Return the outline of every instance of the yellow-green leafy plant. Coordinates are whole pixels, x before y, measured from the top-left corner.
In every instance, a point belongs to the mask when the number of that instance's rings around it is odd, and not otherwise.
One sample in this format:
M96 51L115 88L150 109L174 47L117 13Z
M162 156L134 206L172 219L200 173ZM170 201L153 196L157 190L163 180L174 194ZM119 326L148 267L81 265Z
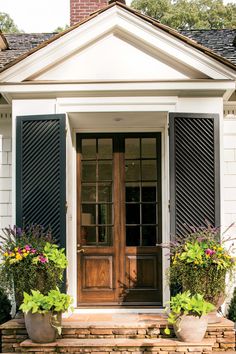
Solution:
M169 278L171 287L180 291L190 291L192 295L198 293L203 295L206 300L217 305L219 299L223 297L225 293L225 278L227 272L231 273L235 268L235 257L231 256L232 246L227 249L225 245L230 239L220 239L220 229L212 227L209 224L208 227L195 229L189 234L183 237L177 236L174 241L167 245L162 245L162 247L167 247L170 251L170 263Z
M59 318L62 312L73 311L72 302L73 304L73 299L70 295L62 293L58 289L54 289L49 291L46 295L42 294L39 290L31 290L31 294L24 292L24 297L23 302L20 307L20 310L27 314L29 311L33 314L37 313L41 314L45 314L51 312L52 319L51 323L57 330L59 335L61 332L61 324Z
M171 300L167 303L170 305L164 309L168 312L168 324L174 325L181 316L186 315L191 315L196 317L200 317L209 313L215 309L214 305L204 300L203 295L199 294L191 295L190 290L183 293L179 293L175 296L171 297ZM171 333L167 325L165 333L169 335Z
M0 251L2 258L0 266L0 282L10 289L15 295L17 305L19 306L23 299L23 292L30 292L31 289L40 291L44 294L47 294L49 290L54 289L62 284L64 270L67 266L67 261L64 249L60 249L54 242L50 229L45 229L40 225L30 225L22 229L16 227L4 229L4 235L0 236Z

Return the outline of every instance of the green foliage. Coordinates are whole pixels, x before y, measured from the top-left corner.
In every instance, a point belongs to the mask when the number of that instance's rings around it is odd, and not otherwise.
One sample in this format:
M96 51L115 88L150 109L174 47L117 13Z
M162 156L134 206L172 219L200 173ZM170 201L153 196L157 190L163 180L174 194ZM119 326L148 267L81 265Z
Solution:
M47 295L42 294L39 290L31 290L31 295L25 292L24 293L24 298L23 302L20 307L23 312L27 313L30 311L33 313L45 313L50 311L55 312L64 312L72 309L72 304L73 300L71 296L60 292L58 288L54 290L50 290Z
M230 303L227 316L228 319L234 322L236 322L236 288L234 288L234 291L233 296Z
M60 313L68 311L73 309L72 304L73 300L71 296L67 294L61 293L58 288L49 291L47 295L42 294L38 291L31 290L31 295L25 292L24 293L24 298L23 302L19 308L25 313L32 312L33 314L36 313L44 314L50 312L51 312L51 325L57 329L59 335L61 332L61 326Z
M11 304L7 296L1 288L0 289L0 324L1 324L11 319L11 314L10 316L11 308Z
M215 306L205 300L201 294L196 294L192 296L191 295L190 291L185 291L187 292L177 294L176 296L172 297L169 303L169 307L166 307L166 311L170 310L168 317L168 323L172 325L176 323L179 317L185 315L190 315L200 317L214 310ZM166 327L165 332L166 334L170 334L170 331L168 327Z
M236 4L232 2L224 5L223 0L148 0L132 0L131 6L147 15L155 18L162 23L177 29L211 29L236 28Z
M5 289L12 292L15 296L18 307L23 299L23 292L29 292L32 290L40 290L43 294L47 294L49 290L54 289L62 284L63 272L67 265L66 257L64 253L64 249L59 249L57 245L53 244L53 241L50 230L45 230L41 225L32 225L22 229L15 227L12 229L7 227L4 231L4 236L0 236L0 252L4 260L0 265L0 283L5 285Z
M62 32L69 28L69 25L64 25L66 26L59 26L52 32L58 33Z
M65 252L64 248L60 249L59 249L57 245L47 242L44 248L44 253L50 263L50 260L57 268L64 269L67 267L68 263L66 257L64 253Z
M1 12L0 13L0 31L4 33L18 33L20 32L18 28L15 24L13 20L8 14Z
M189 290L193 294L199 293L203 295L206 300L215 304L216 305L218 301L225 291L225 278L227 272L231 273L235 268L235 258L230 255L230 249L226 250L224 246L224 242L229 240L220 241L220 230L217 228L212 228L210 225L206 228L194 229L193 232L183 237L176 237L176 241L172 242L168 245L161 245L170 249L171 260L171 264L169 272L169 276L170 284L172 289L180 289L183 291Z

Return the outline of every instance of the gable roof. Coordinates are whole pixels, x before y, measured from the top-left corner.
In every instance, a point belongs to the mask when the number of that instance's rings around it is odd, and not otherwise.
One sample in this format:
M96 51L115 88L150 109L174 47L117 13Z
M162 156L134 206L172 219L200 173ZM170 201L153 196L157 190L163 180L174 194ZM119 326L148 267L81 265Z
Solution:
M44 47L93 18L97 16L101 13L114 6L118 6L125 9L156 27L168 33L195 48L227 66L236 70L236 48L230 42L236 33L236 30L228 30L227 35L223 40L224 35L223 34L225 30L207 30L185 31L178 31L168 26L162 24L157 20L142 14L138 11L131 8L118 1L116 1L103 8L92 13L89 17L60 33L49 33L27 34L6 34L5 37L8 43L8 49L0 52L0 72L6 70L30 55ZM220 32L222 40L218 44L218 39L216 38ZM227 48L226 54L222 48L222 43ZM208 39L208 33L210 33L210 37Z

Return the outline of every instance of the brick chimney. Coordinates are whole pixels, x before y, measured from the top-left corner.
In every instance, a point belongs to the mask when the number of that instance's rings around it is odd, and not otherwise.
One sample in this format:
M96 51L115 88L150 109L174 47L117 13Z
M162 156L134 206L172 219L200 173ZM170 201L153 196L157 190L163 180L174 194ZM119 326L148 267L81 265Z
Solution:
M78 22L89 16L91 13L104 7L108 5L108 0L70 0L70 25L72 26Z

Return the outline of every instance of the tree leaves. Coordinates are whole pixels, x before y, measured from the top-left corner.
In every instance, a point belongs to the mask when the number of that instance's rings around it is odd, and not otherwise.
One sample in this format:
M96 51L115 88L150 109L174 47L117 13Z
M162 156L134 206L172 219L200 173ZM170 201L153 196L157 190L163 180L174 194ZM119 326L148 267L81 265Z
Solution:
M132 0L131 6L147 15L155 18L164 24L177 29L213 29L236 28L236 4L230 3L224 5L223 0Z
M18 33L20 32L18 28L11 17L6 13L0 12L0 28L1 32L6 33ZM23 32L22 30L21 32Z

